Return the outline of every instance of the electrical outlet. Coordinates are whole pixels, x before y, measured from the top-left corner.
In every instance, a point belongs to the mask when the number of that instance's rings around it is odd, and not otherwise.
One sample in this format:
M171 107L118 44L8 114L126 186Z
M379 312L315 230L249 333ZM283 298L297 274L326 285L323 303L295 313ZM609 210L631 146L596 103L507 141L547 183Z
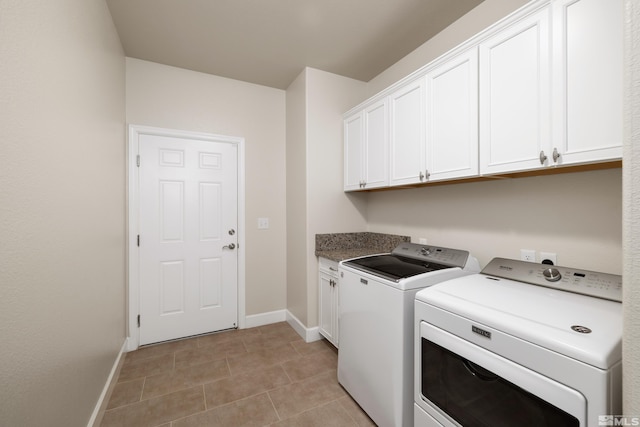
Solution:
M540 259L543 264L557 265L557 255L556 253L546 252L540 252Z
M425 238L421 238L423 237L419 238L419 244L421 244L426 245L427 243L427 239Z
M535 250L525 249L521 249L520 252L520 259L523 261L532 262L536 262L536 252Z

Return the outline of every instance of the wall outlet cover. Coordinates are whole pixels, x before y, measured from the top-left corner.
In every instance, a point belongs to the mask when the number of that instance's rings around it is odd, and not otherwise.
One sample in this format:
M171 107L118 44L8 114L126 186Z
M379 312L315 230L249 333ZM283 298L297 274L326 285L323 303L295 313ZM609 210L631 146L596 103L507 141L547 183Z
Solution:
M527 249L521 249L520 252L520 259L523 261L532 262L536 262L536 252L535 250Z

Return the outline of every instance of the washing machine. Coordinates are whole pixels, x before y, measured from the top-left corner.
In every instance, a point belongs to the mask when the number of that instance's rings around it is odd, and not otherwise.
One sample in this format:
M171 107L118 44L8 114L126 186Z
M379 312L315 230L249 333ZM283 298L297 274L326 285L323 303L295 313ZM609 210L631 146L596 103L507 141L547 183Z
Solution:
M379 427L404 427L413 426L413 408L414 302L416 293L424 288L446 280L479 272L480 268L477 260L464 250L404 242L397 246L391 253L374 255L343 261L339 265L340 282L339 305L339 327L340 345L338 355L338 381Z

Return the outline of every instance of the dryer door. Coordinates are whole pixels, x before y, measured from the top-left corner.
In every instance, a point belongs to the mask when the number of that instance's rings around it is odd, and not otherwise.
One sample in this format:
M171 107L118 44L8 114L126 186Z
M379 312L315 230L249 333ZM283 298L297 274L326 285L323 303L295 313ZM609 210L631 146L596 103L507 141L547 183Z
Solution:
M517 426L522 427L586 427L587 402L580 393L563 385L425 322L420 325L421 339L421 376L420 397L426 405L420 405L433 416L440 419L444 425L457 425L479 427Z

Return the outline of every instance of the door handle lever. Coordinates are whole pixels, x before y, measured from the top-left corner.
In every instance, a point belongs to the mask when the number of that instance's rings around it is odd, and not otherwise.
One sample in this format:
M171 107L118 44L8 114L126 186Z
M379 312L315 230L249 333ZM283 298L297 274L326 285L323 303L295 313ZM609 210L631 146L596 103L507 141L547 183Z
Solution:
M232 250L236 248L236 245L233 243L228 244L230 245L226 245L221 248L224 249L228 249Z

